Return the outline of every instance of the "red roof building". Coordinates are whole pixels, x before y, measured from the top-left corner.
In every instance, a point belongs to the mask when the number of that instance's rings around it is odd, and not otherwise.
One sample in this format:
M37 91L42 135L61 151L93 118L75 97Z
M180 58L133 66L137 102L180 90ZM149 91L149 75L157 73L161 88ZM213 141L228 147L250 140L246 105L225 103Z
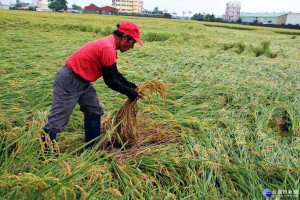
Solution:
M89 14L103 14L110 15L115 13L119 11L116 8L108 6L102 7L101 8L94 5L91 5L89 6L84 7L84 13Z

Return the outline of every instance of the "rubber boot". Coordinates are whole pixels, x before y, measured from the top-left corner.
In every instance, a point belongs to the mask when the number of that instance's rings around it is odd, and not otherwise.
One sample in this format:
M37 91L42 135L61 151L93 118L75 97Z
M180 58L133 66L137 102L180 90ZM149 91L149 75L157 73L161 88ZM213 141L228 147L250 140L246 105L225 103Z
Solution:
M49 136L51 141L56 140L57 131L53 130L48 130L50 129L43 128L44 132L48 134ZM45 141L45 136L43 133L41 137L43 141L44 143Z
M101 116L97 115L86 115L85 113L84 118L85 134L86 142L88 142L99 136L100 136L100 128ZM89 147L97 143L100 140L97 140L86 146Z
M50 129L43 128L44 132L49 135L51 142L53 142L53 140L56 140L57 131L53 130L48 130ZM50 152L50 147L47 146L47 144L43 144L45 145L45 149L44 153L46 157L49 157L51 155ZM45 142L45 136L43 133L41 137L43 142Z

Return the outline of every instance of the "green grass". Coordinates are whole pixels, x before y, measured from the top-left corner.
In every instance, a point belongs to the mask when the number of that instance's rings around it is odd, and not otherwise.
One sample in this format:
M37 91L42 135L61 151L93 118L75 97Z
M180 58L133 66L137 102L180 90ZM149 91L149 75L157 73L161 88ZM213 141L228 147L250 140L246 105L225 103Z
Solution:
M263 199L262 190L266 188L272 190L299 190L300 172L299 150L300 118L299 110L300 86L300 39L286 34L299 35L296 31L246 26L242 29L234 25L221 26L217 23L177 20L75 14L10 11L0 10L0 66L0 193L2 199L38 199L42 197L46 199L226 199ZM61 157L43 160L38 136L51 110L52 86L55 73L64 63L65 59L84 44L110 34L118 22L126 20L132 21L141 26L143 47L137 46L124 54L118 53L118 67L125 77L134 82L141 83L157 77L168 85L167 99L165 104L160 100L154 101L151 108L139 102L146 114L155 122L182 132L180 138L157 146L152 145L143 149L129 149L113 154L103 151L87 150L80 156L75 155L76 150L83 148L84 140L83 116L77 106L73 112L68 127L57 136ZM105 116L114 116L126 100L125 96L110 90L101 78L95 83L100 101L104 107ZM263 49L263 54L257 57L252 49ZM270 54L276 52L276 58L270 58Z

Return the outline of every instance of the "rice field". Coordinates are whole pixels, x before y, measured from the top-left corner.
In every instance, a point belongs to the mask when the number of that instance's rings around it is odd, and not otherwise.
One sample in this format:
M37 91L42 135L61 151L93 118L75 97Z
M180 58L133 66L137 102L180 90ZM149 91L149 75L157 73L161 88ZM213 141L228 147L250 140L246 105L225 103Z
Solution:
M47 13L0 10L0 75L0 194L2 199L154 199L160 200L189 199L267 199L263 194L263 189L269 189L272 193L271 199L299 199L300 169L300 31L192 21L63 13ZM146 83L150 80L159 80L166 84L167 88L165 99L153 92L153 97L137 103L136 118L139 122L137 129L144 134L129 145L121 143L121 149L102 150L97 147L85 150L83 115L77 106L73 112L67 128L59 134L51 157L44 159L40 143L40 134L50 112L52 99L52 84L56 72L70 55L84 44L112 33L118 22L127 20L132 21L141 26L143 47L137 46L124 54L118 53L118 69L127 79L140 84ZM102 121L103 133L102 142L111 137L118 129L114 121L121 107L126 101L126 97L109 89L101 78L94 83L105 112ZM280 191L292 192L290 196L278 193Z

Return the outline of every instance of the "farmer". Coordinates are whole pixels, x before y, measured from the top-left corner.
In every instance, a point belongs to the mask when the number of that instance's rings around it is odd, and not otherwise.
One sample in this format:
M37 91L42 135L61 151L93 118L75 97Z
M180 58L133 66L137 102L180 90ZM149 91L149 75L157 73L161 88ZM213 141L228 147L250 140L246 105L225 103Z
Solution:
M80 48L67 59L65 64L57 71L53 85L53 97L51 113L48 119L48 122L43 129L49 136L51 141L55 140L57 133L62 132L69 122L70 116L76 104L79 103L80 109L84 114L85 138L87 143L100 135L100 123L103 113L103 108L99 101L96 90L92 83L102 76L107 86L116 91L127 96L132 101L138 100L144 94L136 92L135 88L140 86L129 81L118 71L116 62L117 58L117 50L125 52L134 47L136 42L143 46L140 40L140 28L135 24L129 21L125 21L118 24L113 34L108 36L86 44ZM42 140L45 141L45 137L42 133ZM90 147L98 141L90 143Z

